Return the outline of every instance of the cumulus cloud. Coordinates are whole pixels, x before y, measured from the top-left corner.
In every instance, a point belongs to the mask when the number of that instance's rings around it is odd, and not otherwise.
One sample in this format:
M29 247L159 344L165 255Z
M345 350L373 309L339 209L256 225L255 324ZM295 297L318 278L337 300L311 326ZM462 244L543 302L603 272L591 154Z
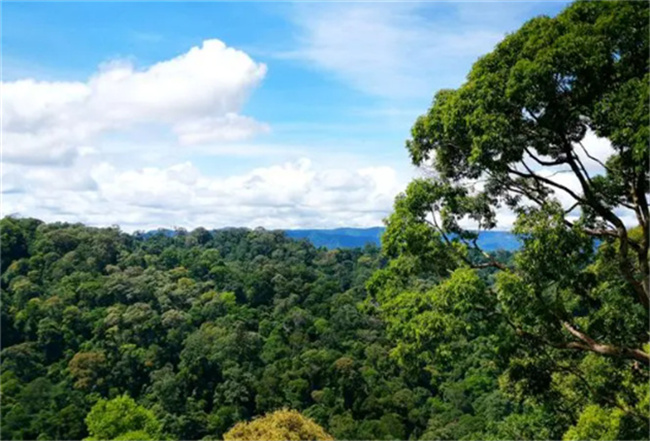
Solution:
M3 159L9 163L70 165L78 152L102 134L123 131L141 125L161 127L174 133L183 145L225 140L230 141L245 139L257 133L268 131L268 126L240 113L249 95L265 76L266 66L252 60L247 54L229 47L219 40L207 40L199 47L194 47L184 54L141 70L126 61L117 61L105 64L87 82L47 82L27 79L2 83L3 100Z
M87 81L50 82L27 79L3 83L3 124L2 213L37 217L47 221L83 222L94 225L120 225L126 230L179 226L186 227L262 226L269 228L359 226L376 226L391 209L394 197L404 185L393 168L382 166L356 166L343 160L341 167L299 158L302 152L282 144L264 145L242 142L253 135L269 131L269 126L241 113L251 91L265 78L266 66L217 40L209 40L177 57L140 70L125 60L103 64ZM253 155L267 164L248 171L215 175L196 166L201 156L218 155L230 156Z
M272 228L358 226L376 226L391 210L394 197L405 185L393 168L382 166L351 169L318 167L307 158L272 166L257 168L245 173L223 177L206 176L190 161L163 168L154 167L126 170L120 170L107 163L100 163L89 169L83 167L73 170L77 177L74 183L52 187L44 185L45 180L65 180L67 171L51 167L49 175L30 176L25 180L17 182L4 196L3 214L14 213L39 217L45 220L80 221L96 225L118 224L127 230L155 228L160 226L207 227L243 226ZM23 166L17 166L17 175L28 168Z
M181 145L191 145L217 141L236 141L245 140L255 133L268 132L269 127L256 121L252 118L232 113L228 113L224 115L216 117L204 117L179 123L172 128Z

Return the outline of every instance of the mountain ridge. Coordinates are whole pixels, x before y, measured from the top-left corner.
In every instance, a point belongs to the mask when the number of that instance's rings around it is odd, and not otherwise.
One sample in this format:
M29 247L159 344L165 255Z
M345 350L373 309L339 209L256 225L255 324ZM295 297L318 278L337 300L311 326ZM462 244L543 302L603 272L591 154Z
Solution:
M365 228L341 227L329 229L269 229L269 231L282 231L290 238L296 240L306 239L317 247L325 247L329 249L342 248L361 248L369 244L377 246L381 246L381 237L386 228L378 226ZM479 234L478 245L486 251L494 251L499 250L514 251L520 247L520 242L514 234L508 231L484 231ZM144 233L146 237L159 233L169 236L177 235L176 230L162 228L155 230L151 230ZM210 230L217 231L235 229L239 227L226 227Z
M312 242L317 247L323 246L327 248L351 248L362 247L369 243L380 247L381 236L385 230L385 227L356 228L348 227L328 229L295 229L283 230L288 237L295 239L306 239ZM492 251L501 250L512 251L520 248L520 242L514 234L508 231L485 231L480 233L477 243L480 247L486 251Z

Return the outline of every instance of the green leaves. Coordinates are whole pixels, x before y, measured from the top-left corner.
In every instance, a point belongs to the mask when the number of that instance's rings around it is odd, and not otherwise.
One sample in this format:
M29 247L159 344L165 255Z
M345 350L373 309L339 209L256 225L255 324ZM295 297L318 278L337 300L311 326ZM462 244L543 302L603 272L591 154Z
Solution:
M429 178L414 180L396 200L382 244L389 263L372 277L367 288L378 302L396 346L392 353L405 369L428 371L432 384L457 390L466 379L459 371L470 354L481 354L477 363L500 378L501 391L526 407L499 415L504 420L488 428L469 406L452 405L449 397L439 403L439 417L433 418L426 436L437 438L558 438L573 424L567 438L633 438L649 426L636 409L643 400L633 391L649 377L648 332L650 221L647 202L650 128L649 89L650 8L646 2L582 2L575 3L555 17L536 17L511 34L475 64L461 88L437 92L429 111L416 120L406 145L414 165L430 170ZM475 245L477 230L496 228L496 212L507 206L516 216L513 229L523 244L510 261L497 260ZM590 142L596 135L607 138L613 149L609 158L601 158ZM635 217L638 227L632 229L623 214ZM473 232L462 226L473 224ZM611 390L625 390L612 396ZM609 418L616 427L604 423Z
M162 426L151 411L138 404L126 394L110 400L100 399L93 407L85 419L88 427L89 436L86 440L153 440L160 439Z
M224 435L224 439L228 441L253 441L262 439L295 441L306 440L319 440L328 441L333 439L323 428L310 419L303 416L298 412L289 410L280 410L248 422L241 422L236 425Z
M465 84L455 91L444 90L437 93L431 109L415 121L407 148L415 165L433 167L439 177L438 182L467 189L472 185L462 180L485 180L482 193L493 207L499 203L515 201L508 195L513 191L526 198L515 203L546 201L550 193L561 191L559 187L521 166L524 161L535 171L541 166L564 166L581 179L585 200L578 200L586 211L600 204L596 200L620 201L635 193L637 201L647 192L648 142L650 120L648 82L648 7L644 4L618 4L577 2L556 18L541 17L533 19L498 45L496 49L475 64ZM599 162L585 156L578 146L589 130L611 141L622 164L626 182L637 188L631 190L627 184L623 189L600 184L592 189L591 177L585 168L597 166ZM443 209L461 216L481 211L456 212L451 203L445 203ZM623 22L632 27L630 32L623 31ZM612 173L608 170L603 170L603 177ZM613 213L607 213L606 220L611 220ZM598 216L606 216L598 208Z
M566 441L591 440L615 440L620 439L620 432L621 419L623 412L619 409L606 409L596 405L590 405L582 412L576 425L571 427L562 438Z

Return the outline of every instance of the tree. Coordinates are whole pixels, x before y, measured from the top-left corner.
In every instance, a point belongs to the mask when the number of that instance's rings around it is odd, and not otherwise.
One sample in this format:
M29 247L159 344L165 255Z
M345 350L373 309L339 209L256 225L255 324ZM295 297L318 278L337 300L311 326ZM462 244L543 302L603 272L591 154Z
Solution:
M566 440L581 440L588 439L611 440L619 439L618 434L619 425L622 412L619 410L608 411L596 405L592 405L587 407L581 416L577 424L569 429L563 438Z
M19 259L28 255L27 244L27 239L25 231L28 225L13 217L7 216L0 221L0 243L2 243L2 260L0 267L3 273L9 267L11 263Z
M629 298L630 315L636 321L639 314L647 323L649 299L648 232L648 138L649 131L648 84L648 3L577 2L555 18L541 17L531 20L476 63L462 88L438 92L429 113L417 119L407 145L414 163L421 166L431 163L436 177L414 181L396 204L396 212L388 219L387 252L397 254L398 245L414 255L423 254L421 239L452 252L458 266L494 267L504 273L500 281L503 289L531 290L526 295L556 298L555 304L545 300L542 306L551 308L544 318L555 323L545 335L529 335L553 346L650 363L650 355L641 348L648 339L648 332L641 332L613 345L609 335L594 336L586 332L589 326L577 317L577 308L588 308L596 300L599 275L589 264L595 238L609 245L607 259L617 263L618 268L608 268L607 280L617 284L621 295ZM480 230L496 227L496 210L505 205L516 211L515 231L523 237L523 250L513 269L486 256L475 244L476 233L460 228L461 219L473 219ZM613 152L605 162L593 156L583 142L590 131L611 141ZM628 229L620 213L633 213L638 221L638 231ZM570 174L577 188L551 176L560 173ZM586 279L580 288L568 278ZM480 262L471 259L472 251L484 257ZM564 290L572 291L575 298L567 299Z
M510 339L500 326L482 335L498 336L496 352L508 351L511 359L503 377L520 384L518 391L547 399L577 397L581 406L572 405L568 417L575 420L585 402L607 403L627 415L634 415L636 428L648 426L647 416L636 411L640 400L632 389L648 380L648 313L650 294L648 186L650 119L649 28L650 8L647 2L577 2L555 17L533 18L475 64L460 89L438 91L429 112L416 120L407 147L414 164L428 171L430 176L414 180L397 200L383 239L384 253L391 259L387 267L374 276L369 286L389 316L399 321L399 301L412 306L416 322L403 323L401 348L408 348L430 336L437 352L487 323L503 323L519 341L519 346L503 345ZM477 246L477 233L497 227L497 211L508 208L516 215L513 231L520 236L522 247L510 264L500 261ZM433 292L434 301L407 299L405 292L421 295L452 274L452 282L468 269L491 282L476 299L466 299L459 291L460 310L437 303L440 290ZM613 389L625 388L626 399L598 386L603 379L598 368L612 371ZM597 156L592 140L611 144L611 153L607 159ZM634 430L616 435L629 438ZM605 359L597 363L588 354ZM456 333L456 324L466 331ZM570 389L562 384L571 379ZM462 228L466 221L474 227Z
M74 386L79 389L95 389L103 385L104 381L103 377L106 366L106 358L104 354L100 352L79 352L73 356L69 363L70 375L76 379Z
M161 439L162 425L156 418L153 412L137 404L133 399L125 394L111 400L100 399L92 408L86 418L89 436L86 440L154 440Z
M333 439L324 429L310 419L303 416L297 411L283 409L248 422L241 422L237 424L224 435L224 440L229 441L285 440L289 441L312 440L321 440L325 441Z

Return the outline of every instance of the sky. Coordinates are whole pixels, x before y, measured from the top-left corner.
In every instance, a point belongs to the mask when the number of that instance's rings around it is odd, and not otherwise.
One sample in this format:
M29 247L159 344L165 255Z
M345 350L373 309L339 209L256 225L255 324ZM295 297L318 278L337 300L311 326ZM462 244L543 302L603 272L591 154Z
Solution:
M2 72L2 215L32 216L47 221L81 222L99 226L118 225L125 231L180 227L336 228L377 226L390 213L394 199L419 172L411 164L404 144L414 120L427 109L436 90L459 87L475 61L533 16L557 14L567 2L327 2L274 2L145 2L1 3ZM508 228L512 219L504 212L499 227Z

